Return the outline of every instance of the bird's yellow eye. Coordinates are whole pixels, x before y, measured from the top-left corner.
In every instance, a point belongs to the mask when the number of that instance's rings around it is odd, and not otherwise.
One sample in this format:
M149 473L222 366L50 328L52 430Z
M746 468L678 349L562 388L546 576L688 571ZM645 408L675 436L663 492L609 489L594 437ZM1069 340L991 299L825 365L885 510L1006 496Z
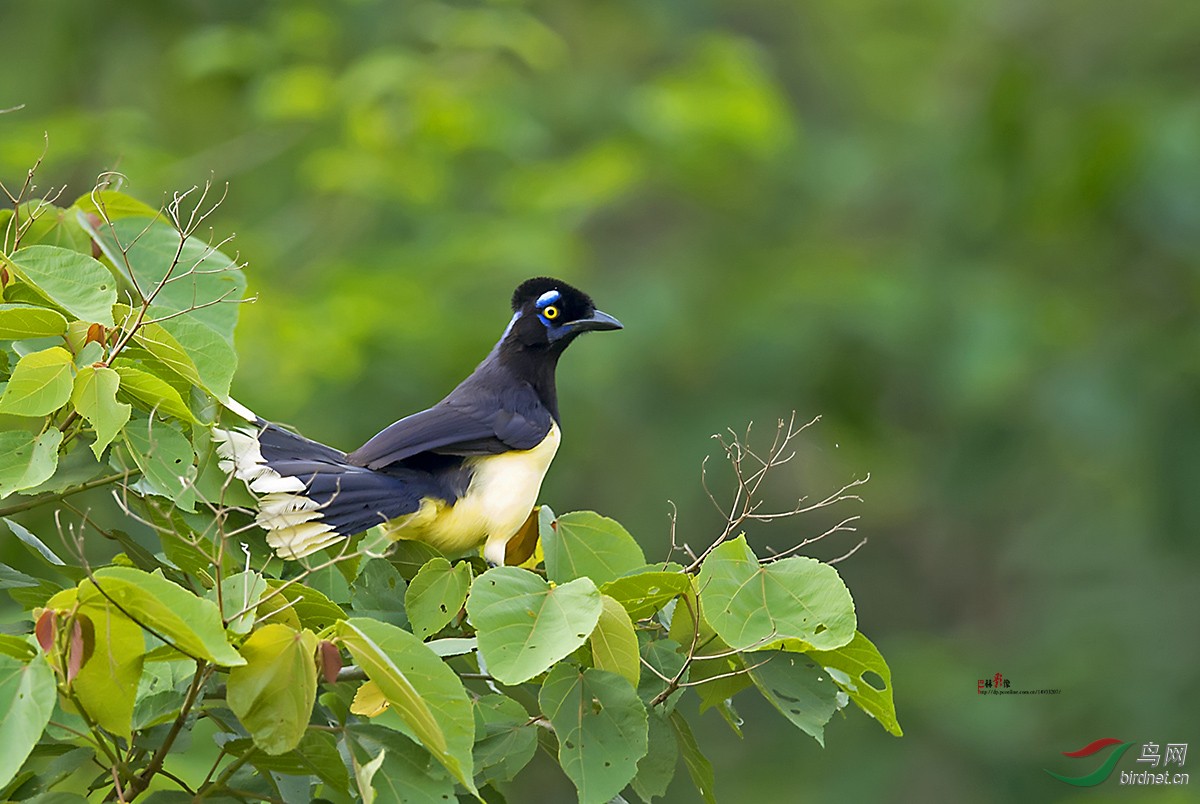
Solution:
M559 315L559 309L555 306L552 305L547 307L542 311L542 315L548 320L555 320Z

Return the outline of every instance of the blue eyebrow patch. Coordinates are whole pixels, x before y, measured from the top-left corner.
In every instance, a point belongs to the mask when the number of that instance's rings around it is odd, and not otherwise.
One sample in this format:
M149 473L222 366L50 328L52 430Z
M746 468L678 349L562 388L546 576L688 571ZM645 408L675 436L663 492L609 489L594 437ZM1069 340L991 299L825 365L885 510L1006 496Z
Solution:
M560 291L556 290L550 290L539 296L536 302L537 309L542 309L549 305L558 301L561 297Z

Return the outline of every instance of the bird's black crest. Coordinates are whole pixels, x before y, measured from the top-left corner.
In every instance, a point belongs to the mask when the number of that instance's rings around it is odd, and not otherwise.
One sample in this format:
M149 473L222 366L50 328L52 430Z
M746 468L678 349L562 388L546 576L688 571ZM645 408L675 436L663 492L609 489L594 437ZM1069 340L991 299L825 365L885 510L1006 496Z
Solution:
M548 291L557 290L563 295L564 307L581 315L589 314L595 307L593 301L587 294L560 280L549 277L537 277L526 280L517 287L512 298L512 308L514 312L521 311L530 301L535 300Z

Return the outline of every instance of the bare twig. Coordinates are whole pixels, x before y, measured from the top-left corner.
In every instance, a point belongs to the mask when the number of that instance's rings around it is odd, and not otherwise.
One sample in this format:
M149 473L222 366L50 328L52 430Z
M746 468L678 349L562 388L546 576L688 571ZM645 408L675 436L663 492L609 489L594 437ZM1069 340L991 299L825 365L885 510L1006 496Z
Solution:
M789 418L778 420L769 448L761 453L750 446L753 424L749 424L741 435L731 429L713 436L720 446L734 477L734 490L728 505L720 502L710 486L707 456L701 465L701 480L705 494L724 520L722 530L702 553L696 555L687 549L691 562L686 568L689 573L696 571L711 552L734 535L748 522L770 523L776 520L808 513L846 501L862 501L851 490L867 482L869 477L847 483L837 491L815 502L802 495L790 509L764 509L763 483L772 471L790 462L797 454L792 444L799 435L820 420L819 416L798 427L794 411ZM773 556L771 560L795 553L799 549L834 533L853 530L849 525L858 517L850 517L819 536L803 542ZM681 548L675 537L675 518L671 517L671 537L672 553Z

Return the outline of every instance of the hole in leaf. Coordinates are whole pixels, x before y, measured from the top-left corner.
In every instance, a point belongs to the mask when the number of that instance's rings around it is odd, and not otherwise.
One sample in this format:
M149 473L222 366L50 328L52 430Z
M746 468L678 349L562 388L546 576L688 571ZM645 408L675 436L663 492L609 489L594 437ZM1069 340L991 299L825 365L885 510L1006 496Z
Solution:
M864 683L876 690L881 692L886 690L886 685L881 676L873 671L868 670L864 672L861 678Z
M445 613L448 611L446 605L444 604L439 604L439 607L442 612Z
M609 761L605 761L604 764L605 767L611 767L611 762Z
M820 634L828 630L824 624L819 624L814 630L814 634Z
M598 699L593 698L592 703L592 708L593 714L600 714L603 710L603 706Z
M568 749L574 749L574 745L571 741L567 741L566 740L565 745Z

